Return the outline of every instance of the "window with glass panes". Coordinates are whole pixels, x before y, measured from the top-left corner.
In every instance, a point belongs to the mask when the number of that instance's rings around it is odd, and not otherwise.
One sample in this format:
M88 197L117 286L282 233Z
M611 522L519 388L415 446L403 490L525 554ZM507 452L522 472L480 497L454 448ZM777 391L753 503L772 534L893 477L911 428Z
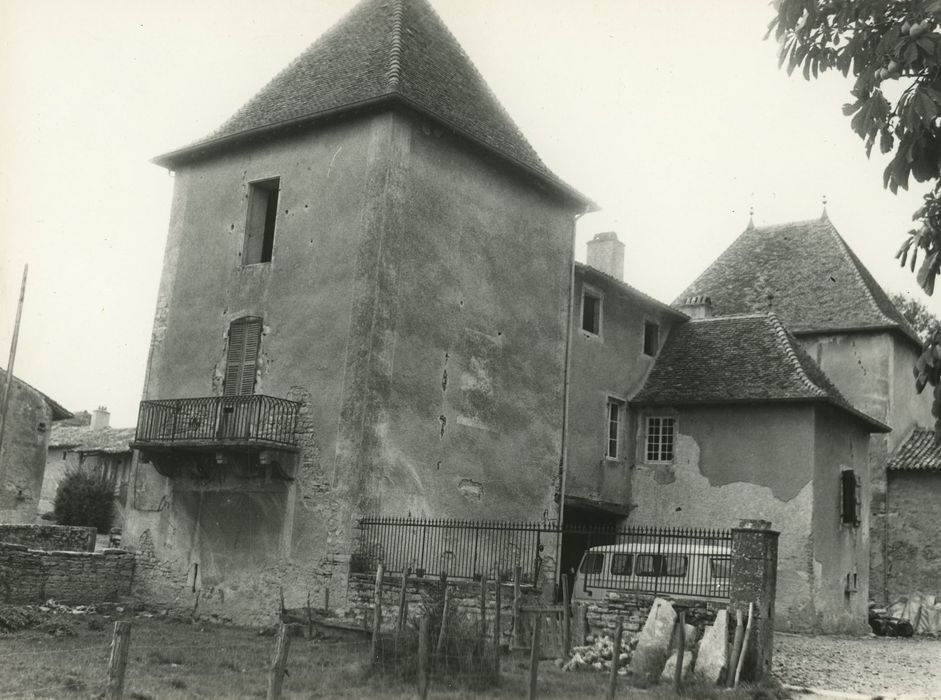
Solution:
M674 417L647 417L646 447L646 462L668 462L673 461L674 455L675 422Z

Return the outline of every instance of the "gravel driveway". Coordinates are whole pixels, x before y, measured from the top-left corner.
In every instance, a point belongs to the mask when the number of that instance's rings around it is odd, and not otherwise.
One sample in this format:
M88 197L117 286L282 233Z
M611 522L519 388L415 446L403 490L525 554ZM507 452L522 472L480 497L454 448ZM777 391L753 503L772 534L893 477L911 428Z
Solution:
M928 637L898 638L875 637L811 636L776 633L773 663L774 674L783 683L795 686L872 695L899 696L923 698L941 698L941 639Z

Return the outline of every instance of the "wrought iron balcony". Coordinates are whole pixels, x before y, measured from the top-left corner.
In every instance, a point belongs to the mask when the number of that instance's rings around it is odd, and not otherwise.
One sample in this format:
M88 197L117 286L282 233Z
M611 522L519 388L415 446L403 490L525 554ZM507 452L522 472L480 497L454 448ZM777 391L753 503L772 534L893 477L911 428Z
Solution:
M131 446L143 450L154 450L184 448L217 450L229 447L286 450L296 450L295 430L299 404L289 400L262 395L247 395L177 399L148 400L141 401L135 441Z

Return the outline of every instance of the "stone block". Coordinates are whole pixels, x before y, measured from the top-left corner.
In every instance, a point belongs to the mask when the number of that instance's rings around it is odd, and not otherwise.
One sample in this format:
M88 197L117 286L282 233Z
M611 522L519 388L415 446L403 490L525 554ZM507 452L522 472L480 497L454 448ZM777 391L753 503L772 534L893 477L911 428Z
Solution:
M677 659L677 652L675 651L670 655L665 664L661 676L661 681L672 682L675 676ZM683 657L683 677L688 679L691 675L692 656L693 657L692 651L685 651Z
M695 670L695 674L705 682L711 684L718 683L724 676L727 665L728 643L728 614L726 610L720 610L716 615L715 623L706 627L699 647Z
M657 598L654 602L643 628L640 633L631 663L631 671L637 677L651 680L659 677L662 672L669 650L676 618L676 614L671 604L666 600Z

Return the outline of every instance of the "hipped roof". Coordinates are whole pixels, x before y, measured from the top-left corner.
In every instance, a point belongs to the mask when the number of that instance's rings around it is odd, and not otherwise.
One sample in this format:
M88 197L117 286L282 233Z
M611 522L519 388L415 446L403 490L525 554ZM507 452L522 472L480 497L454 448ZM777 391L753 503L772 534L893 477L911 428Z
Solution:
M178 150L156 157L155 163L169 168L214 150L335 115L384 104L399 103L415 109L533 175L584 206L592 203L557 177L547 167L499 103L456 40L426 0L363 0L272 80L221 127L207 137Z
M818 219L759 227L750 226L675 300L675 305L692 296L703 295L711 298L715 314L720 316L771 311L778 315L790 331L799 334L836 331L889 330L897 332L921 347L918 336L870 273L845 242L825 214Z
M656 405L798 402L802 401L825 402L845 411L866 424L870 432L889 432L890 428L852 406L774 314L753 314L692 320L673 329L659 354L643 387L632 401L637 404Z

